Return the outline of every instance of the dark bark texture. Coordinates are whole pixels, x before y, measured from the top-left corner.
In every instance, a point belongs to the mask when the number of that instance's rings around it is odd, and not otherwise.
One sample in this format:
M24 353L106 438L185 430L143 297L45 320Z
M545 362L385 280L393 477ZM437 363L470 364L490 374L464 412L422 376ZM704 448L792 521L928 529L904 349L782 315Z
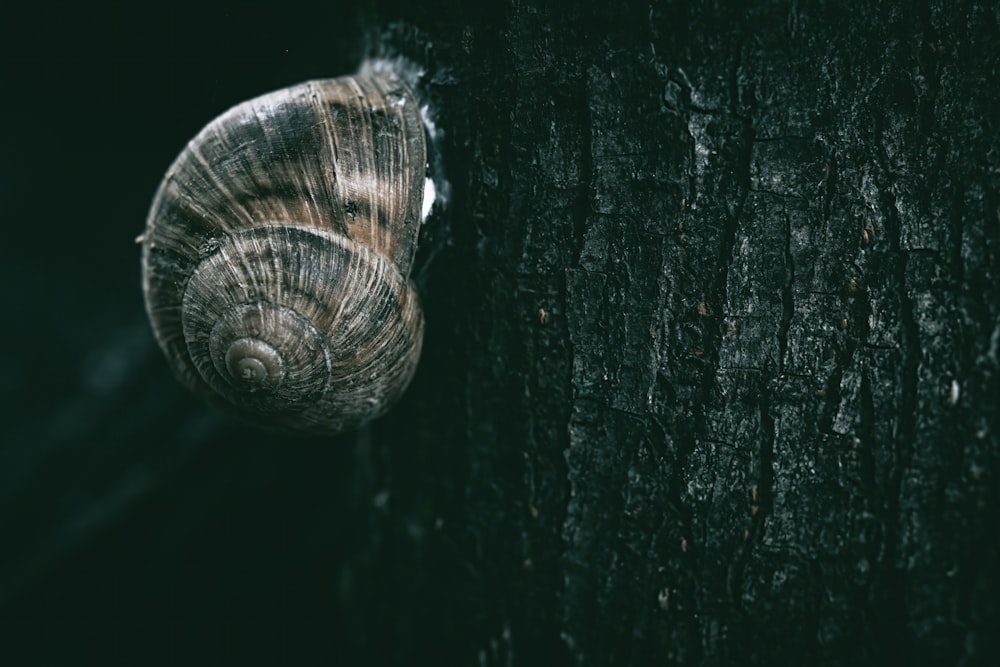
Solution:
M5 428L0 449L0 663L7 665L211 664L536 665L992 665L1000 663L1000 111L1000 10L994 2L929 0L916 3L764 2L749 10L724 2L588 2L556 9L530 1L473 9L456 3L206 7L49 5L1 20L7 145L2 158L4 339L0 359ZM448 206L425 225L416 274L427 323L424 353L414 384L391 414L359 432L324 441L284 438L253 430L185 395L156 348L142 310L136 236L165 167L202 125L233 103L305 79L349 73L369 55L407 58L425 70L420 91L443 134L436 148L452 186Z

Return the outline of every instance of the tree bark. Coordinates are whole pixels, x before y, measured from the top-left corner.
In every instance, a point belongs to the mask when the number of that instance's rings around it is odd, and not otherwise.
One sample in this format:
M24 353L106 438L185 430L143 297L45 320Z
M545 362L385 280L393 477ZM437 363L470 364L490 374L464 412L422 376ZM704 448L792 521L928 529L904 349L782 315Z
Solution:
M51 299L60 312L11 334L4 397L15 409L2 459L0 602L8 664L483 664L487 665L992 664L998 660L1000 422L1000 126L1000 12L989 2L919 4L763 3L751 10L720 3L585 3L561 12L532 2L481 10L431 3L418 7L366 6L306 27L294 13L251 7L228 28L229 15L206 15L197 35L224 34L222 46L177 56L158 55L184 19L151 33L141 66L172 64L156 106L130 113L119 103L94 108L111 141L49 139L18 164L89 153L132 189L117 209L85 213L96 238L60 245L50 266L10 252L3 294L39 319L49 286L71 284ZM184 395L159 356L140 310L137 252L120 241L141 232L144 207L173 155L209 118L242 99L307 78L349 73L363 56L403 57L425 69L419 92L442 133L436 148L451 185L448 203L424 227L417 273L427 325L423 357L414 384L391 414L359 432L324 441L287 439L251 430ZM156 99L152 88L120 65L85 99ZM70 187L84 200L109 182L87 170ZM16 218L29 215L50 186L42 183L10 209ZM234 53L268 21L271 39L244 60ZM16 121L40 131L50 117L22 111ZM139 18L108 33L124 47ZM10 248L26 246L36 232L17 226ZM67 208L53 223L66 235L75 229ZM26 66L14 83L39 89ZM343 42L314 39L332 24ZM113 50L85 62L114 64Z

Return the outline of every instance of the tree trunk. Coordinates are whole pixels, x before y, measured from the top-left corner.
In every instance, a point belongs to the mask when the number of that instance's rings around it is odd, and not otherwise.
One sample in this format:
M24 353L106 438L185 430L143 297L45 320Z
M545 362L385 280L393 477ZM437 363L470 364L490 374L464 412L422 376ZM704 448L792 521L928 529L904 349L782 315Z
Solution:
M4 246L3 296L16 316L3 353L9 436L0 449L0 661L4 664L448 664L517 665L996 664L1000 562L1000 266L1000 12L988 1L846 8L839 3L766 3L754 10L724 8L730 3L585 3L567 12L528 2L486 11L437 6L328 8L309 16L272 6L215 14L169 15L150 30L139 16L59 13L67 71L48 76L31 54L31 33L8 25L15 99L44 100L5 112L20 132L5 166L9 240ZM227 105L303 79L349 73L364 56L404 57L424 69L420 92L442 134L436 149L451 185L448 203L424 227L417 274L427 325L421 368L403 400L389 415L359 432L327 440L290 439L252 430L185 395L156 349L141 309L136 236L158 179L187 139Z

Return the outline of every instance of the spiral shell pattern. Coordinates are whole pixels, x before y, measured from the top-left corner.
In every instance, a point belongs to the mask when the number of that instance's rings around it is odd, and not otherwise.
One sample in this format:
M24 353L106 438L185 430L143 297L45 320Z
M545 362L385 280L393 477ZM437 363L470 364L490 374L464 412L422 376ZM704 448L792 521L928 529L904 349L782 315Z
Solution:
M385 412L399 398L415 372L422 341L423 321L416 292L408 276L416 248L426 157L424 131L412 93L392 75L374 74L311 82L266 95L235 107L208 125L178 156L155 197L143 239L144 290L149 315L158 341L181 380L195 392L266 427L291 432L330 434L354 428Z

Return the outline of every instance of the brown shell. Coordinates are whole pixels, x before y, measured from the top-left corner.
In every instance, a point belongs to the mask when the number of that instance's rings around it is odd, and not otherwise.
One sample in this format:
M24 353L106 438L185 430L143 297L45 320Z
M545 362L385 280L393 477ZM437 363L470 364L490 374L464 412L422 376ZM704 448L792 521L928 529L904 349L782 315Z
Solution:
M170 168L155 197L143 237L143 280L147 309L157 340L180 379L194 391L271 429L311 433L332 433L355 427L385 412L403 392L417 367L424 322L409 275L419 231L426 158L425 134L415 98L402 82L390 74L378 73L303 83L241 103L214 120L191 141Z

